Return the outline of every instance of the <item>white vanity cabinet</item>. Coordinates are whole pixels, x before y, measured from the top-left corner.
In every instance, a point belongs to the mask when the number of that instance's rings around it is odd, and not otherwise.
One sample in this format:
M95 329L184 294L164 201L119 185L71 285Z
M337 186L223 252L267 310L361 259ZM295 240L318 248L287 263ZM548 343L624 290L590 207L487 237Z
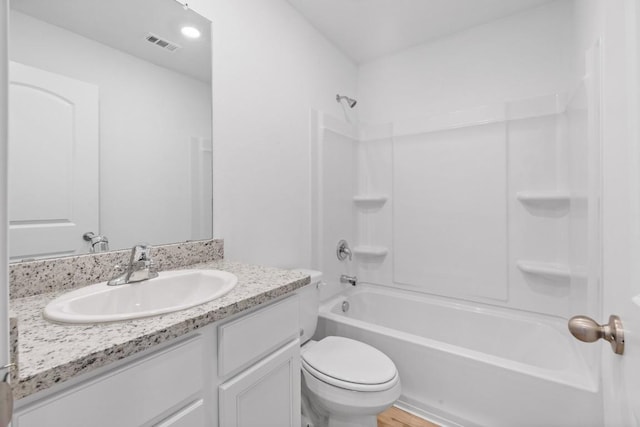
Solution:
M220 427L300 427L300 351L298 314L299 310L297 297L292 297L264 309L230 322L218 326L218 375L223 381L219 388L219 413ZM248 341L244 338L250 334L256 339Z
M12 427L234 427L298 427L300 423L300 381L298 299L295 295L207 326L169 343L71 380L57 387L18 401L14 413Z
M134 427L155 425L174 426L187 425L179 421L187 417L194 421L188 425L194 427L207 425L204 405L206 398L206 377L202 374L206 369L206 337L199 334L117 368L45 397L15 411L12 427L43 427L48 426L81 427ZM175 422L170 421L175 415Z

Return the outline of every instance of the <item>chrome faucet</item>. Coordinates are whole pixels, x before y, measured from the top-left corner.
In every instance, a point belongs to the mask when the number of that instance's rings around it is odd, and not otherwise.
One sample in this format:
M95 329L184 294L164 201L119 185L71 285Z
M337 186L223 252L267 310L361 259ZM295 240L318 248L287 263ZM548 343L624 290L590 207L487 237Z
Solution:
M103 235L97 235L92 232L88 232L83 235L83 240L90 242L91 247L90 248L90 253L96 253L105 252L109 251L109 241L107 237Z
M113 286L142 281L158 277L158 273L155 264L150 256L151 246L144 244L137 244L132 249L129 264L124 272L114 277L106 283L108 284L106 285Z

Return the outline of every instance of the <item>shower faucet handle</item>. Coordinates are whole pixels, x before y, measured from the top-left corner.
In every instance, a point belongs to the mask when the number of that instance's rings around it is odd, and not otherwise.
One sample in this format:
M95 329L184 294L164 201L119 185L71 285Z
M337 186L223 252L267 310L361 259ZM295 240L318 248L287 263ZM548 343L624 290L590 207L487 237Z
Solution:
M351 262L352 258L352 252L346 240L340 240L338 243L336 250L336 254L339 261L343 261L348 257Z

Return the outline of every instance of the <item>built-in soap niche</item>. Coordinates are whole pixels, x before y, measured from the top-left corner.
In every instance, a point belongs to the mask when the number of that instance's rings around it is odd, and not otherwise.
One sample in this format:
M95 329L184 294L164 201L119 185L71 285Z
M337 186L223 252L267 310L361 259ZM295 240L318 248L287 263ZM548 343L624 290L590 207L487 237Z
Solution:
M551 191L547 192L521 191L516 194L517 199L527 210L532 215L537 216L555 218L560 218L565 216L569 213L571 198L569 193Z
M559 297L566 297L570 295L570 290L569 286L572 280L572 273L567 265L548 262L524 261L518 261L516 265L533 292Z
M353 201L356 207L360 210L364 212L376 212L380 210L385 205L388 200L388 196L384 195L357 195L353 197Z
M356 257L366 262L371 262L380 261L386 257L389 251L387 247L381 246L369 246L361 245L353 248L353 252Z

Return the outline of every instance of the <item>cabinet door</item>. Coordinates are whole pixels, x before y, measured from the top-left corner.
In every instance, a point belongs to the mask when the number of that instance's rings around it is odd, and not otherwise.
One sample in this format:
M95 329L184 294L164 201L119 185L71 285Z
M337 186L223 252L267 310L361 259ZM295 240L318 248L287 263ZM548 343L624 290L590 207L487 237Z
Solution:
M14 415L12 427L134 427L147 426L156 419L187 402L199 400L205 383L202 372L204 368L204 344L201 335L172 346L118 369L17 410ZM201 405L192 409L201 411L187 418L194 419L201 415L204 408L200 409ZM200 422L191 426L204 425Z
M220 386L219 391L219 407L220 425L226 427L300 427L300 356L299 340L297 339Z

